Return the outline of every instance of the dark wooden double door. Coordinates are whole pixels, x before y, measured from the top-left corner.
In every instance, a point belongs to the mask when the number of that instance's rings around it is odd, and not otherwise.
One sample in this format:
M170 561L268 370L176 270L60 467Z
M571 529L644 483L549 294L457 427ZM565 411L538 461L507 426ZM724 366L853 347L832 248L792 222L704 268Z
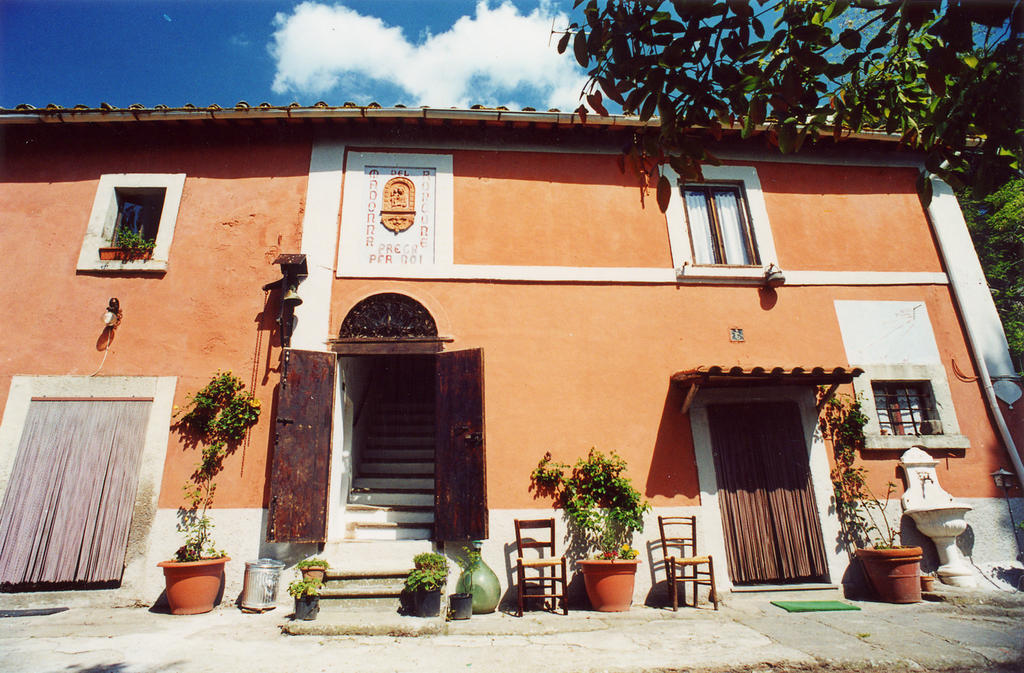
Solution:
M326 542L328 498L337 362L337 354L286 349L282 357L282 376L277 398L273 455L271 465L267 539L272 542ZM475 349L430 354L434 369L435 437L434 540L483 540L488 537L483 390L483 350Z
M824 581L828 574L818 510L812 487L807 449L798 406L791 402L754 403L709 405L708 413L718 488L718 494L730 579L736 585L778 584Z

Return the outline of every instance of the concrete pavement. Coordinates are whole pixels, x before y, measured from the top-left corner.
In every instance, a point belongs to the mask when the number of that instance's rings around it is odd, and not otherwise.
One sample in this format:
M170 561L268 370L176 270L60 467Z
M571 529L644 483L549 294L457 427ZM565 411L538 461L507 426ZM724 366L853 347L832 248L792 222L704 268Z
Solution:
M264 614L245 614L226 604L205 615L173 616L141 607L107 607L95 601L51 615L0 617L0 671L16 673L67 672L80 673L233 672L344 671L348 672L413 671L419 673L477 671L576 673L607 671L856 671L1024 671L1024 598L1020 593L959 592L943 594L944 601L901 606L851 600L861 611L789 614L770 604L771 596L731 596L721 610L682 608L678 611L636 606L628 613L608 614L574 610L567 616L533 612L521 619L501 612L460 622L444 622L374 612L322 613L317 622L291 622L286 604ZM60 604L59 596L38 594L0 598L0 610L39 608Z

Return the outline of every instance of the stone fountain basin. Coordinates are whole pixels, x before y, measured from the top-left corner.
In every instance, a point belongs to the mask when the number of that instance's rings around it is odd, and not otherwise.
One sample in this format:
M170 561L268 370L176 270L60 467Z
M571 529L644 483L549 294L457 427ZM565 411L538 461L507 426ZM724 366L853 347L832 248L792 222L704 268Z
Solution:
M921 533L932 538L943 538L956 537L963 533L967 527L965 513L973 509L970 505L959 503L951 503L936 507L906 510L906 514L912 517Z

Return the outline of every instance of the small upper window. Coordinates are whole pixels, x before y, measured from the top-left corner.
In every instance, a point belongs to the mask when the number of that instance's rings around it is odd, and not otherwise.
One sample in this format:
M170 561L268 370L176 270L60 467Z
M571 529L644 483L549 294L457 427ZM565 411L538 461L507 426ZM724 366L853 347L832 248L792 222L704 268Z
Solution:
M879 424L879 429L882 435L938 435L943 434L942 426L931 389L931 385L925 381L872 381L872 387Z
M702 184L698 185L686 185L683 190L688 225L695 264L748 266L759 265L759 261L742 186L731 185Z
M185 174L103 174L100 179L78 261L77 270L89 272L116 272L124 270L162 273L167 271L169 254L185 180Z
M157 235L166 192L165 188L147 188L129 189L115 188L117 211L111 242L113 246L124 245L126 239L133 238L147 242L155 242Z

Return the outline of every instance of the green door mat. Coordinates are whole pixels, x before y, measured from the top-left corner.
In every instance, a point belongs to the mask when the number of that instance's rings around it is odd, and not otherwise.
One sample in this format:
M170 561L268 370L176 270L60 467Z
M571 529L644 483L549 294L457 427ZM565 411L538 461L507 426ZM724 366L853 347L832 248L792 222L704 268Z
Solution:
M860 611L859 607L851 605L838 601L771 601L772 604L789 612L839 611Z

